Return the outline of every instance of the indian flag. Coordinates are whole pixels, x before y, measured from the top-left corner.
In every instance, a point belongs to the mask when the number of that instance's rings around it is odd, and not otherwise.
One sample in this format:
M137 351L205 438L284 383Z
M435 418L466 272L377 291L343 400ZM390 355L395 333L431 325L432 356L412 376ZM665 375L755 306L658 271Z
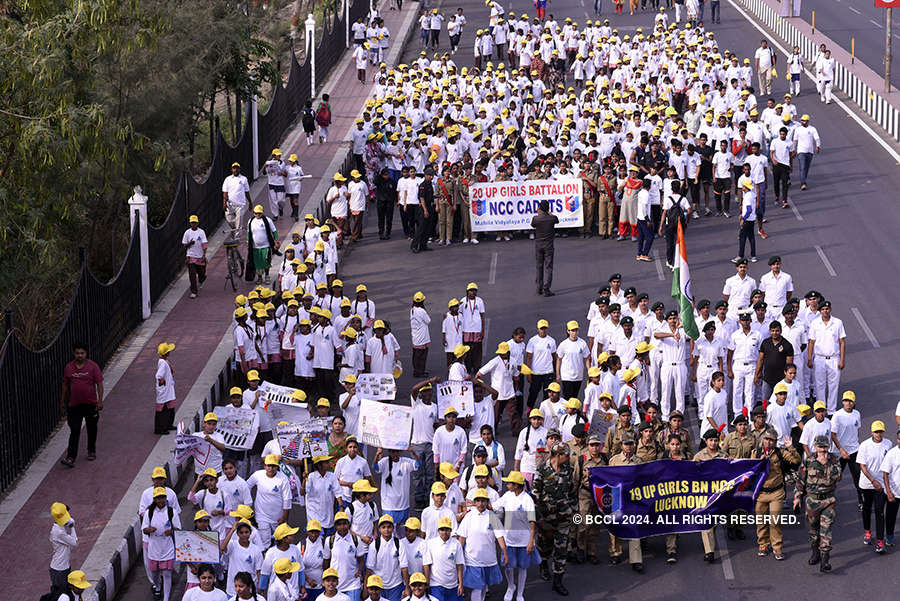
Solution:
M677 227L677 234L675 252L675 266L671 294L678 302L682 328L691 339L695 340L699 339L699 332L694 317L694 300L691 287L691 279L685 243L683 227L679 219Z

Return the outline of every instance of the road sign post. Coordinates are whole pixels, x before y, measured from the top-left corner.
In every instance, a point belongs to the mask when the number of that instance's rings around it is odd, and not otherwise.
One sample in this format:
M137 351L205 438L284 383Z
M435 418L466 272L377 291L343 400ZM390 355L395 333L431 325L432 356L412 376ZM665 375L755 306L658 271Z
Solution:
M885 56L884 60L885 66L885 93L890 93L891 89L891 75L892 31L892 7L887 7L885 11L886 15L885 32L886 30L885 47Z

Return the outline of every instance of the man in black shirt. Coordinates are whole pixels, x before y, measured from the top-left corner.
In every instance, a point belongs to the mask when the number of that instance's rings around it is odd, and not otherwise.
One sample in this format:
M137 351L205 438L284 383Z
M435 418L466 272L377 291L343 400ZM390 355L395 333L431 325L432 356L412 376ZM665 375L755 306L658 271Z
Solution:
M432 181L434 174L433 168L429 165L424 169L424 181L419 185L417 194L419 202L416 212L415 219L415 231L411 245L411 249L413 253L431 250L427 245L428 238L431 223L430 219L434 212L434 190Z
M763 400L771 397L774 386L783 379L785 366L789 363L793 363L794 349L790 342L783 338L781 324L777 321L772 321L769 327L770 337L761 342L754 380L754 385L759 386L762 380L761 392Z
M534 230L537 293L549 297L555 295L551 290L553 267L555 226L559 221L558 217L549 213L549 204L548 200L541 200L537 214L532 218L531 225Z
M701 133L698 139L698 145L695 150L701 157L701 164L699 170L699 182L702 188L705 209L704 216L710 216L712 212L709 207L710 186L713 182L713 168L712 159L715 153L715 149L707 143L709 138L706 133Z

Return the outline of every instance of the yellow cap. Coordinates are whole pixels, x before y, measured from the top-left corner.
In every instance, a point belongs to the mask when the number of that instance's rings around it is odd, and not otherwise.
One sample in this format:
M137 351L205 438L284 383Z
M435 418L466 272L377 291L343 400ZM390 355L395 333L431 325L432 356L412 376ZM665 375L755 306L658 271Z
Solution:
M56 502L51 505L51 511L50 509L51 516L56 524L60 526L64 526L71 520L71 516L67 508L63 503Z
M486 489L482 488L480 488L475 491L473 499L474 498L475 500L480 499L486 499L486 500L490 498L488 493Z
M449 479L454 479L459 476L459 472L455 470L453 466L448 462L442 462L439 467L439 471L440 475Z
M322 397L318 399L317 403L317 407L330 407L330 401L326 398Z
M416 302L422 302L426 299L425 295L421 291L417 291L413 296L413 301Z
M382 523L387 523L394 524L394 520L392 516L388 514L384 514L379 518L378 523L379 527Z
M283 523L278 525L273 534L274 540L282 540L286 536L296 534L300 529L296 527L292 528L287 523Z
M313 531L317 531L321 532L322 528L321 523L317 520L313 519L308 521L306 528L307 532Z
M813 411L823 410L827 410L826 402L822 401L816 401L813 406Z
M300 570L301 566L299 562L293 562L289 557L282 557L282 558L274 562L273 567L274 573L281 575L295 572Z
M79 589L83 589L90 588L92 585L87 581L86 576L84 572L80 570L76 570L69 573L67 577L67 581L69 585Z
M452 406L448 406L446 410L445 408L444 415L445 417L451 414L458 414L458 411Z
M576 409L577 410L581 410L582 404L580 400L576 398L571 398L564 402L564 406L568 408Z
M539 410L541 409L533 408L529 413L529 419L534 418L538 418L543 419L544 417L543 413Z
M427 584L427 580L423 574L419 572L411 574L409 580L410 585L417 584ZM439 529L440 527L440 519L439 521ZM450 519L448 518L441 518L444 519Z
M373 493L377 491L377 488L372 486L366 479L360 479L356 480L352 486L352 492Z
M202 476L205 477L209 476L210 477L218 478L218 474L215 469L210 467L206 469L202 472Z
M197 215L190 215L189 218L189 223L199 223L199 219Z
M280 456L276 454L269 454L265 456L264 465L273 465L277 466L280 462Z
M242 395L242 391L240 387L235 386L230 389L229 396L240 396Z
M470 350L470 346L462 344L457 344L454 349L453 353L456 358L460 358L466 354Z
M165 468L161 466L157 466L152 469L151 479L162 478L167 478L167 474Z
M648 343L644 341L639 342L635 349L636 354L640 354L648 352L654 348L654 345Z
M380 320L376 320L373 324L373 330L381 328L384 329L386 328L384 321L379 319Z
M549 322L545 319L539 319L537 323L537 328L539 329L544 328L548 328L549 326Z
M210 519L211 515L205 510L201 509L201 510L196 511L193 519L195 522L202 519Z
M168 354L175 349L175 345L171 343L163 342L158 345L157 351L160 356L164 356Z
M854 402L856 401L855 393L850 390L848 390L843 393L842 397L842 401L845 400L850 400Z
M349 516L346 512L342 511L335 513L334 519L334 523L335 522L343 520L350 522Z
M519 370L522 375L533 375L533 371L528 365L522 364L519 369Z
M453 525L450 517L447 516L439 518L437 525L438 529L445 528L452 529Z
M801 404L797 406L797 408L798 412L803 416L808 416L811 411L811 407L807 404Z
M451 298L448 302L448 308L456 306L459 306L460 302L457 298Z
M408 530L417 530L421 529L421 523L419 519L414 517L409 517L404 524L404 527Z
M510 350L509 346L507 342L500 342L497 347L496 354L505 354L510 352Z
M333 458L329 455L320 455L318 456L314 456L312 459L313 464L330 461Z
M510 482L516 484L524 486L525 481L524 477L522 473L518 471L511 471L507 476L502 478L502 481L506 482Z
M559 393L561 392L561 387L559 383L555 382L551 382L548 386L547 384L546 390Z
M381 577L376 574L371 574L366 581L367 588L376 588L383 589L383 582Z
M291 395L291 399L296 400L300 402L306 402L307 398L305 391L299 389L295 389Z
M259 204L255 206L253 210L254 214L263 214L264 212L263 206Z
M588 377L592 378L597 377L598 377L602 374L602 370L598 367L597 366L593 366L588 369Z
M334 568L329 568L325 570L324 569L322 579L333 578L338 579L338 571ZM346 514L344 514L345 518L346 520ZM342 511L338 513L343 513Z
M579 325L577 321L573 320L571 320L567 322L566 326L567 330L574 330L579 329Z
M431 489L431 493L437 495L444 494L448 493L446 487L442 482L433 482Z
M236 308L234 312L234 318L237 319L245 316L248 314L248 310L244 307L240 307Z
M342 381L345 383L356 383L357 381L357 377L355 374L349 373Z
M155 487L153 490L153 498L160 497L160 496L165 497L167 497L167 493L165 488L163 487Z
M490 475L489 469L487 465L482 464L474 466L473 475L477 477L482 477L480 476L486 477Z
M880 432L885 432L885 427L884 422L880 420L875 420L871 426L871 433Z
M203 421L206 422L211 421L218 422L218 416L213 412L209 412L204 415Z
M779 382L779 383L775 385L773 392L776 394L781 393L787 393L788 391L788 386L783 382Z
M253 517L254 513L253 509L249 506L244 504L239 504L235 510L229 513L229 516L241 519L249 519Z

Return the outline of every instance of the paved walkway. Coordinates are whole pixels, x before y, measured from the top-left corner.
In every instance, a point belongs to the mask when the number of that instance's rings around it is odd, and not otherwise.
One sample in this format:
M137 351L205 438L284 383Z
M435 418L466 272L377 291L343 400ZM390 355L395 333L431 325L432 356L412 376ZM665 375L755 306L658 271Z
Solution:
M175 305L106 396L100 426L97 461L87 462L83 435L81 453L73 470L58 464L61 457L51 457L52 466L34 492L18 510L0 540L0 556L5 557L7 573L17 575L7 583L6 599L34 598L49 588L47 571L51 550L46 538L50 529L49 508L53 501L67 502L76 521L79 543L72 556L73 569L82 564L159 437L152 433L153 415L152 384L157 362L156 347L162 341L174 343L176 348L171 357L179 404L184 399L222 338L235 294L225 282L226 267L222 248L209 261L207 282L196 300L190 298L181 280L166 293L180 295ZM281 147L284 154L297 153L304 170L315 177L304 181L301 207L308 202L314 209L324 192L319 184L330 181L334 168L345 156L347 146L343 142L361 109L371 86L357 85L355 67L346 54L331 76L333 123L329 143L306 147L301 130L289 132ZM384 18L391 31L398 34L407 14L418 9L417 2L402 11L387 11L385 2ZM280 237L284 240L295 223L284 218L277 223ZM254 202L268 206L265 186L255 185ZM246 293L252 286L240 281L239 292ZM393 44L402 44L403 36L397 35ZM69 429L65 428L56 435L67 437ZM15 511L4 506L3 513ZM211 239L217 232L206 232ZM14 495L12 490L3 505ZM89 574L91 580L100 574Z

